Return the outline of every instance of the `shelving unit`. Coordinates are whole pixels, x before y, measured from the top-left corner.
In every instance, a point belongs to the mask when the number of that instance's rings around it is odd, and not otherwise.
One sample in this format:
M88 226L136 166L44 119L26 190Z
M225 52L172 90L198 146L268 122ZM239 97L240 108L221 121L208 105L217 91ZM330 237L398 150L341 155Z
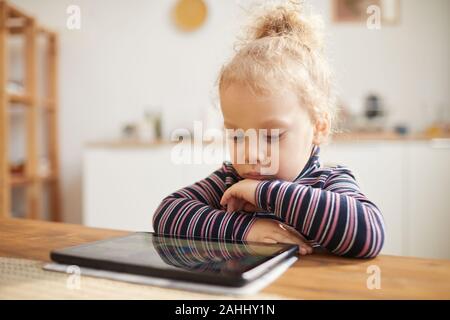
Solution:
M50 220L60 221L59 179L58 140L57 70L58 52L58 39L55 33L38 25L35 19L3 0L0 0L0 156L0 217L11 217L11 204L12 188L25 187L25 218L38 219L43 218L42 214L43 188L44 184L48 184L50 199L48 206ZM23 172L12 174L10 160L10 112L12 108L24 108L26 147L24 166ZM8 92L9 71L8 42L9 37L23 37L24 43L24 90L22 94ZM41 37L45 39L46 49L46 92L43 97L39 97L37 87L38 82L37 75L37 40ZM39 153L40 147L38 141L38 122L43 121L42 117L47 117L47 130L49 173L41 174L39 168Z

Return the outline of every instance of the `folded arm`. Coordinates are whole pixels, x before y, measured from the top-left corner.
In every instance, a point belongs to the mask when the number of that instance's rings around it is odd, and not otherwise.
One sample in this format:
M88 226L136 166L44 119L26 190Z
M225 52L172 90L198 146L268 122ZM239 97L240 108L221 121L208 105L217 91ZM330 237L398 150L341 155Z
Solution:
M216 171L207 178L187 187L177 191L164 199L156 211L153 218L153 224L155 232L159 234L177 235L191 237L199 237L209 239L220 239L243 240L255 219L250 215L244 213L238 212L227 213L220 205L220 200L227 187L227 179L235 179L227 173L230 169L225 166Z
M369 258L378 255L384 242L384 227L383 218L379 209L361 193L352 173L347 168L337 168L326 180L323 189L315 188L297 183L278 180L260 182L256 190L256 205L265 210L272 212L288 224L294 227L305 236L316 241L325 248L338 255L353 257Z

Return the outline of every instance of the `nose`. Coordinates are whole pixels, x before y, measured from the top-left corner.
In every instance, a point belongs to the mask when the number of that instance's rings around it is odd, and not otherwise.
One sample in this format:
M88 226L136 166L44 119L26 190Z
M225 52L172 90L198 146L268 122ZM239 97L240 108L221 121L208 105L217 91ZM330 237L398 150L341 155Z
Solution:
M267 148L263 148L265 147L259 145L259 143L254 143L247 141L246 140L245 147L245 160L246 164L256 165L259 166L267 161L268 154L267 153Z
M252 164L250 165L257 164L259 161L259 155L257 145L256 147L246 141L245 146L245 160L246 164Z

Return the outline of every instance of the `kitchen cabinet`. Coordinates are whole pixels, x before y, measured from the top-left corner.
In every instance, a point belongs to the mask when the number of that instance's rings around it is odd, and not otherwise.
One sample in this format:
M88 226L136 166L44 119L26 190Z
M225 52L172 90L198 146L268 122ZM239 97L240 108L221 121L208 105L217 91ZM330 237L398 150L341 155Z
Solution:
M322 147L322 160L324 164L328 162L343 164L351 168L363 192L378 205L384 216L386 227L386 238L383 253L388 254L450 259L450 193L450 140L443 139L410 141L373 141L337 143Z
M162 145L145 148L105 148L101 147L87 148L84 155L83 172L83 223L89 226L107 228L138 231L152 231L152 216L163 198L178 189L204 178L219 167L219 165L193 165L173 164L170 157L172 145Z
M406 244L405 255L420 256L435 258L450 258L450 141L415 143L407 148L407 161L408 171L406 192L409 200L406 204L406 209L408 216L405 238Z

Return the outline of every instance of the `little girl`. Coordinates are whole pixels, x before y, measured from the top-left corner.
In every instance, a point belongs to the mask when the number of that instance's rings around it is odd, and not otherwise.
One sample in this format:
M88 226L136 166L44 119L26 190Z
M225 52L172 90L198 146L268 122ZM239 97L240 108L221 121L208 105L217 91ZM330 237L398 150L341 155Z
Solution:
M256 159L253 163L236 161L236 156L207 178L174 193L164 199L155 213L153 221L155 233L209 238L298 244L302 255L313 253L313 246L319 246L337 255L366 258L375 257L382 248L384 240L384 227L383 218L378 207L362 193L351 171L343 166L322 167L319 161L320 144L325 141L331 130L335 113L335 107L330 70L324 58L319 28L314 18L305 16L297 5L290 4L266 8L257 17L249 29L248 37L238 48L232 60L222 68L219 79L219 93L225 129L264 130L267 144L277 143L279 164L277 172L271 175L262 174L262 169L269 157L254 147L245 146L245 159ZM233 137L231 148L246 142Z

